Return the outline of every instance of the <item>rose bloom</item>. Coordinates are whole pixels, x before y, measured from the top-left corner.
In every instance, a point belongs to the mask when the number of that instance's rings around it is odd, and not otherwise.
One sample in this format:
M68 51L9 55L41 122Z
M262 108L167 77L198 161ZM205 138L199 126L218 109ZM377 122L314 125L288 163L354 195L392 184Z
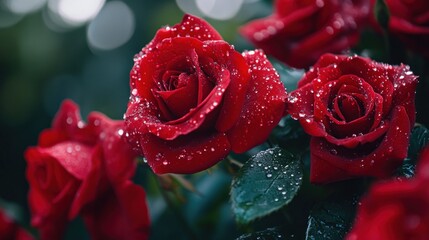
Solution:
M427 187L429 183L429 148L426 148L421 155L417 170L416 176L412 179L400 181L393 181L384 183L380 183L373 186L366 197L362 201L362 203L358 210L356 219L353 227L346 240L377 240L381 239L398 240L406 240L410 239L417 240L427 240L429 236L429 190Z
M264 142L284 113L286 92L279 76L262 51L258 50L239 53L230 45L205 21L189 15L185 15L182 22L172 27L164 27L157 32L154 38L135 58L135 63L130 75L131 96L125 116L128 140L139 153L144 155L148 163L155 173L192 173L204 170L226 157L231 150L238 153L244 152L255 146Z
M3 209L0 209L0 239L5 240L30 240L35 239L30 235L16 223L13 219L9 217Z
M389 30L401 39L407 46L428 58L429 58L429 1L425 0L385 0L387 6L390 14L389 23Z
M366 24L370 11L370 0L276 0L274 7L274 11L272 15L265 18L254 20L241 28L241 34L256 46L263 49L266 53L272 55L281 61L295 68L305 68L313 65L322 54L327 53L339 53L350 48L358 42L361 28Z
M43 131L39 137L38 146L27 149L25 156L28 165L27 170L27 177L30 187L28 198L31 214L31 224L39 230L41 239L61 239L68 222L81 213L92 239L147 239L149 222L144 190L129 181L135 170L135 155L121 135L123 134L123 121L112 121L100 113L90 113L88 124L82 122L78 108L72 101L65 101L62 105L54 120L51 128Z
M406 65L394 66L378 63L362 57L336 56L329 53L321 57L311 70L306 73L298 83L298 89L290 93L288 100L288 111L293 118L298 119L305 131L312 136L310 145L311 157L310 178L313 183L326 183L361 176L385 177L390 175L402 162L407 155L410 131L415 121L415 109L414 102L417 79Z

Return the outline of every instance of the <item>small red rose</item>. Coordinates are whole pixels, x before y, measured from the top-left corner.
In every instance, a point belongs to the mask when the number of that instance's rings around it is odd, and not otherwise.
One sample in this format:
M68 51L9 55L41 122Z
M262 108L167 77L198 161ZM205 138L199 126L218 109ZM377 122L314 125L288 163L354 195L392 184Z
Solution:
M127 183L134 173L135 168L134 155L126 142L121 136L123 132L123 121L113 121L98 113L91 113L87 125L81 119L78 108L72 101L65 101L62 105L53 122L52 128L44 130L39 137L38 146L27 149L25 156L28 165L27 170L27 177L30 187L28 199L32 217L31 224L39 230L41 239L61 239L68 222L85 211L85 219L92 210L91 205L100 206L111 198L116 205L111 205L109 211L105 210L103 214L119 219L126 219L127 227L122 230L122 236L112 239L143 239L130 236L137 233L129 230L140 231L140 236L147 236L147 230L149 222L143 189L131 183ZM104 228L95 233L93 225L87 225L94 239L103 239L101 233L111 231L111 228ZM141 205L135 212L141 215L128 215L127 205L135 201L139 201ZM130 194L136 195L136 199L129 199ZM112 212L113 208L118 210Z
M385 0L387 6L390 14L389 21L389 30L401 39L407 46L428 58L429 58L429 44L428 46L429 38L429 1L425 0Z
M262 19L254 20L241 28L241 34L259 48L261 48L268 54L272 55L281 61L295 68L305 68L313 65L322 54L327 53L339 53L350 48L358 42L360 29L364 26L368 18L370 11L370 0L278 0L275 1L274 12L272 15Z
M172 27L164 27L157 32L154 38L135 58L135 63L130 75L131 96L125 116L128 139L135 149L144 156L155 173L192 173L205 170L224 158L231 150L238 153L244 152L266 140L271 131L277 124L284 112L286 93L284 86L279 80L279 76L262 51L251 51L240 54L230 45L205 21L189 15L185 15L182 22Z
M0 209L0 239L5 240L33 240L34 238L18 225L12 218L8 216L4 210Z
M408 66L392 66L372 61L362 57L336 56L329 53L321 57L312 70L308 71L298 83L298 89L290 93L288 100L288 111L293 118L298 119L306 132L312 136L310 145L311 159L310 178L313 183L326 183L361 176L387 177L402 163L407 154L410 132L415 120L415 109L414 102L417 77L413 75Z

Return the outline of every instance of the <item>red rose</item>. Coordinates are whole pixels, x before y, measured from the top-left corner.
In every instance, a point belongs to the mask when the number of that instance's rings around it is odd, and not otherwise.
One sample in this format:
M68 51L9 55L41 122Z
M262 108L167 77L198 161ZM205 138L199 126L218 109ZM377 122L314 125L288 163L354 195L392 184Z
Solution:
M154 38L135 59L135 63L130 75L131 97L125 117L127 128L127 135L130 142L144 156L155 173L194 173L208 168L224 158L231 150L238 153L246 151L264 141L283 115L286 92L275 70L266 58L262 51L251 51L240 54L222 38L206 21L186 14L181 23L172 27L164 27L157 32Z
M374 185L368 194L362 201L362 203L358 210L354 226L346 239L349 240L377 240L381 239L398 240L406 240L410 239L417 240L427 240L429 235L429 189L427 189L429 176L429 148L427 148L421 153L416 175L413 179L400 181L393 181Z
M292 117L299 120L305 131L312 136L310 145L311 151L311 159L310 178L313 183L326 183L361 176L387 177L401 164L407 153L410 132L415 120L415 110L414 101L417 78L413 75L408 66L392 66L375 62L365 58L359 57L338 56L327 54L321 57L312 70L308 71L298 83L298 89L290 93L288 100L288 110Z
M103 240L107 239L128 240L141 240L148 239L149 235L149 221L148 210L146 204L146 198L144 190L139 186L134 184L130 181L125 181L114 185L109 191L99 197L97 201L95 201L86 208L82 215L86 226L90 232L92 240Z
M113 192L117 199L127 199L130 190L135 194L140 203L141 215L137 218L133 216L128 216L127 223L132 224L145 224L140 228L131 228L137 230L146 229L149 223L143 189L133 185L132 190L124 184L134 173L135 168L134 155L125 141L121 138L123 125L123 121L113 121L98 113L90 113L88 124L82 123L78 108L72 101L65 101L62 105L53 122L52 128L45 130L40 134L38 146L29 148L25 154L27 161L27 177L30 186L29 197L29 203L32 216L31 222L34 227L38 228L42 239L61 239L68 222L73 219L81 212L88 212L89 205L96 203L100 205L107 201L106 196ZM105 211L106 216L114 214L119 218L127 215L121 207L115 207L121 210L113 212ZM124 237L116 239L137 239L126 237L134 232L124 232ZM120 202L122 206L128 202ZM105 229L106 233L112 229ZM93 228L89 226L91 233Z
M30 235L24 230L6 214L6 212L1 209L0 210L0 239L5 240L31 240L34 238Z
M262 19L254 20L241 28L241 34L258 47L263 49L266 53L272 55L281 61L293 67L300 68L308 67L315 63L320 56L325 53L339 53L355 45L359 39L359 31L366 21L369 15L370 5L370 0L311 0L307 1L299 0L276 0L274 8L274 12L272 15Z
M425 0L385 0L385 1L390 13L389 26L389 30L399 37L409 47L429 58L429 44L428 46L429 38L429 1Z
M362 201L362 203L358 210L354 226L346 239L349 240L378 240L382 239L395 240L406 240L410 239L417 240L427 240L429 235L429 192L427 188L428 182L421 181L417 179L413 179L401 182L395 181L374 185L367 196Z

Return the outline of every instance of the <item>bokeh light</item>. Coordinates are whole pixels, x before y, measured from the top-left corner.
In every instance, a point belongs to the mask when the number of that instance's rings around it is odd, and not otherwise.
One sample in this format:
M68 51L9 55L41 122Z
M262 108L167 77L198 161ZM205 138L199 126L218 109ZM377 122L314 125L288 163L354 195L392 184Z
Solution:
M48 5L51 12L61 18L63 22L71 26L79 26L87 22L95 17L99 12L105 3L105 0L49 0Z
M43 7L46 2L46 0L5 0L4 3L7 9L16 14L25 14L36 11Z
M221 20L227 20L233 18L239 11L242 5L244 0L233 0L235 1L227 0L196 0L196 3L199 9L207 16L214 19Z
M132 10L123 2L117 1L113 1L107 3L94 20L89 25L87 31L87 40L90 47L97 50L112 50L126 43L130 39L134 32L135 26L135 19Z

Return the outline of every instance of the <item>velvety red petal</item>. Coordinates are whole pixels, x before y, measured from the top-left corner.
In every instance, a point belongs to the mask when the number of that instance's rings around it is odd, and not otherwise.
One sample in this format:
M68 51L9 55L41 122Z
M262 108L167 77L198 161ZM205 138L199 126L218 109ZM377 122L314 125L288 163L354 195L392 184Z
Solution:
M68 215L69 220L75 219L80 212L84 206L92 201L96 198L97 192L101 190L105 184L101 181L102 175L102 159L101 150L98 145L93 151L92 157L89 164L90 168L88 173L83 180L79 188L76 193Z
M249 84L250 75L249 74L249 66L241 54L234 50L234 47L223 41L205 41L206 46L203 50L202 56L208 57L214 60L216 65L218 64L229 71L230 75L230 82L224 93L222 101L223 102L218 119L216 123L216 129L220 132L226 132L233 126L238 119L245 100L246 94ZM202 69L210 71L207 67L202 66Z
M415 94L418 81L416 76L410 71L409 66L403 64L396 67L389 72L390 77L391 77L394 89L393 94L392 100L394 105L399 105L403 106L407 112L410 121L410 125L413 126L415 122L415 115L416 111L414 101L415 103Z
M311 15L314 15L318 9L315 5L311 5L293 12L295 13L285 17L275 16L271 16L266 18L255 20L242 27L240 31L241 34L259 48L263 48L266 53L274 56L280 60L294 67L302 67L296 64L295 65L296 59L293 60L289 57L294 50L294 46L296 43L294 39L299 38L308 33L309 29L311 29L313 24L311 20Z
M90 170L91 162L92 148L88 146L81 144L77 142L72 142L68 141L57 144L49 148L43 148L39 150L39 151L52 157L56 159L64 168L68 172L76 178L81 180L85 178Z
M316 62L321 55L328 52L333 53L339 53L348 48L354 45L358 42L359 38L359 31L354 31L346 33L345 34L343 30L339 30L332 26L327 26L304 40L298 43L289 56L289 60L287 60L291 66L299 68L303 68L307 66L310 66Z
M187 114L191 108L197 106L198 100L198 81L196 75L189 75L185 76L185 74L181 74L178 78L187 78L188 85L171 91L156 91L156 94L160 96L165 103L168 108L168 110L172 112L176 117L181 117Z
M251 77L250 84L242 111L239 119L234 127L228 131L228 137L230 141L232 150L239 153L244 152L266 140L272 129L276 126L283 115L285 104L285 100L287 95L284 87L280 80L279 76L262 51L256 50L257 51L244 52L243 55L250 67L251 71L250 73ZM257 129L257 133L254 133L255 129Z
M225 98L234 93L238 95L230 98L238 99L236 104L240 104L239 100L243 98L238 90L234 92L234 89L240 88L235 85L242 83L240 81L242 69L239 62L232 57L230 62L226 57L230 52L232 56L235 51L226 43L222 41L216 42L202 42L193 38L175 38L168 41L164 41L157 47L158 51L155 51L148 54L141 60L141 80L130 80L135 82L136 90L131 90L136 92L130 101L126 114L125 113L128 133L137 132L143 133L150 132L164 139L171 140L181 135L187 134L195 130L204 122L206 115L219 106L225 94ZM217 84L205 99L196 107L192 109L184 116L178 119L164 122L159 119L159 111L155 100L150 89L155 87L153 76L156 68L162 68L159 64L165 64L173 56L183 54L190 54L190 48L195 50L199 56L209 57L214 60L220 65L219 70L209 75L214 79L210 79ZM238 73L234 74L230 74L231 71L236 71L236 68L226 69L229 65L236 62L239 66ZM219 51L221 47L216 46L228 47L220 52L214 52L214 50ZM233 79L235 82L232 86L232 90L228 90ZM230 116L235 117L235 112L231 110ZM244 88L247 81L242 84Z
M426 26L420 26L413 24L407 20L395 17L392 17L389 22L389 27L393 32L411 34L418 36L421 35L425 35L429 34L429 28Z
M324 125L318 122L314 121L314 105L313 107L314 99L314 95L313 84L308 84L295 90L290 93L287 99L287 105L288 113L295 119L299 119L301 125L308 134L314 136L326 136L327 134Z
M356 147L360 144L370 143L375 141L388 131L389 125L388 121L384 123L377 128L367 133L363 133L352 135L348 137L344 138L337 138L331 135L329 135L325 136L325 139L329 142L338 146L340 146L352 149ZM349 126L350 129L353 126Z
M81 120L81 118L78 106L72 101L70 100L64 100L60 107L60 108L55 117L52 124L52 128L59 130L66 130L72 127L75 127Z
M212 166L227 156L231 148L227 137L225 133L216 133L212 134L205 133L197 135L192 135L192 134L180 137L174 140L170 141L163 140L151 134L142 135L141 142L142 151L149 165L156 174L171 173L189 174L204 170Z
M124 121L113 121L99 113L90 113L88 120L89 123L99 121L101 130L99 142L101 146L103 166L110 181L113 182L122 182L125 180L129 179L134 175L136 167L136 163L135 159L137 156L130 148L125 138L126 137L124 129L125 125Z
M83 215L84 220L92 239L96 240L113 239L136 240L144 240L149 238L149 229L150 223L145 193L142 187L134 184L130 181L127 181L122 183L114 185L112 190L91 205Z
M219 83L210 93L203 102L200 103L197 107L192 109L184 116L176 120L170 121L164 124L159 122L151 123L147 123L147 128L149 132L163 139L168 140L172 140L176 138L181 135L185 135L191 132L200 127L206 118L208 114L212 112L216 108L217 108L222 100L225 90L230 83L230 74L227 70L222 70L217 78Z
M57 198L57 201L53 202L46 201L45 197L39 192L31 188L31 183L30 181L29 202L29 206L32 214L31 223L32 226L38 229L41 240L58 240L63 239L63 235L66 228L68 222L67 217L68 210L73 196L74 190L76 187L72 183L65 186L62 192L64 197ZM40 204L46 204L44 207Z
M48 147L69 138L77 129L78 123L81 127L84 125L81 119L78 106L74 102L70 100L65 100L61 105L59 110L56 114L54 119L52 123L52 128L43 131L39 136L38 146L43 147Z
M54 145L60 142L69 140L69 138L68 134L64 131L60 131L53 129L45 129L39 134L38 145L38 146L43 147L49 147Z
M313 137L310 144L311 152L311 159L310 178L312 183L327 183L346 179L359 176L387 177L399 166L407 155L409 136L411 130L408 117L404 107L398 106L393 111L390 126L386 134L378 147L371 153L362 157L356 158L344 157L340 156L338 148L334 145L330 144L323 139ZM332 168L323 167L319 168L317 166L330 164ZM338 171L346 173L338 176L337 175Z
M157 31L157 32L153 40L142 49L141 55L153 50L162 40L169 38L184 37L195 38L201 41L212 40L222 40L221 35L208 23L204 20L200 18L187 14L185 14L181 22L171 27L167 26Z

